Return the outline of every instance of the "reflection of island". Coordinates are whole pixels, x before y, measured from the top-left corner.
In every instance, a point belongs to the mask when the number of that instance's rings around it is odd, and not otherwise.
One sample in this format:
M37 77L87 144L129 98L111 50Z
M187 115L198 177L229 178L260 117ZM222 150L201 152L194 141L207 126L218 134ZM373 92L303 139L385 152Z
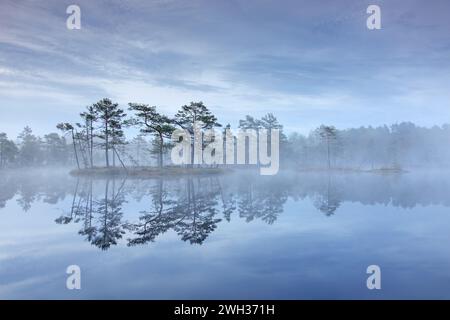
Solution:
M87 240L104 251L112 245L116 245L118 240L124 235L127 225L122 222L122 205L125 201L125 196L122 191L126 180L121 182L121 186L117 189L115 179L111 180L105 180L104 196L95 201L93 198L93 181L84 181L83 187L80 191L80 181L77 180L71 208L69 214L65 214L54 220L58 223L65 224L72 222L78 223L82 221L82 228L78 234L85 236Z
M238 193L239 195L238 206L239 216L245 218L247 222L249 222L255 219L261 219L269 224L274 223L278 215L283 212L283 206L287 199L287 191L286 187L282 181L278 181L274 183L270 183L269 180L259 183L250 180L242 180L240 186Z
M159 179L152 193L152 207L150 211L142 211L138 223L131 224L133 233L132 237L127 244L131 245L142 244L154 240L157 236L171 229L175 230L181 237L183 241L201 244L211 232L215 229L217 224L222 219L216 218L218 213L215 189L210 189L203 185L201 179L188 178L183 180L176 190L176 197L170 194L162 179Z
M382 204L409 208L418 205L428 205L435 204L450 206L450 182L444 175L414 174L416 175L389 176L362 174L280 174L276 176L266 177L247 173L239 175L181 177L166 179L128 179L119 177L107 179L74 178L63 174L46 175L42 173L4 174L0 179L0 208L7 206L9 200L14 198L16 202L24 211L28 211L34 202L43 202L49 204L64 203L66 209L56 222L60 224L76 223L80 225L79 234L92 244L104 250L118 243L121 239L131 246L140 245L155 241L161 234L171 231L177 234L181 240L194 244L202 244L220 223L234 219L242 219L247 222L261 220L272 225L284 210L284 205L289 198L293 201L310 199L317 210L327 216L337 214L343 202L357 202L367 205Z
M263 186L247 179L244 187L239 185L238 192L233 192L230 188L235 184L225 184L217 177L187 177L179 179L157 179L142 181L136 184L122 180L120 188L116 189L117 181L113 178L106 180L95 180L96 184L103 184L105 191L98 193L94 200L93 190L94 180L76 180L71 209L55 220L57 223L66 224L71 222L81 223L82 229L78 232L94 245L104 250L115 244L127 233L127 245L132 246L153 242L160 235L170 230L176 232L183 241L188 241L192 244L202 244L209 234L217 228L217 224L223 219L230 221L232 215L237 209L240 217L244 217L248 221L255 219L261 219L271 224L283 210L283 204L287 199L286 190L270 187L270 183ZM145 206L145 210L140 210L138 219L123 221L122 205L125 201L126 195L138 200L140 205ZM235 197L239 194L239 200ZM146 194L142 194L144 189Z

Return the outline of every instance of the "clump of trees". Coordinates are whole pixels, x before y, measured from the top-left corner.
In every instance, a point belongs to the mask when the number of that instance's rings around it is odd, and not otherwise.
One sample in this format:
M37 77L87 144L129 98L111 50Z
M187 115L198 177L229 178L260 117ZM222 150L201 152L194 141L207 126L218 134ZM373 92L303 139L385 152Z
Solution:
M208 129L221 126L211 111L201 102L192 102L188 105L182 106L178 112L172 117L160 113L155 106L139 103L128 103L128 111L132 113L129 117L117 103L113 103L110 99L105 98L87 108L84 112L80 113L82 123L61 123L56 126L67 136L71 138L74 157L78 168L93 168L96 163L96 150L104 150L104 161L101 162L107 167L116 167L116 157L124 168L127 161L134 165L140 166L142 153L147 153L156 158L159 167L164 167L164 156L172 146L171 135L177 127L188 131L193 135L194 123L199 121L203 124L202 129ZM140 135L127 142L123 130L130 127L139 128ZM150 141L145 140L148 135Z
M50 133L42 137L36 136L28 125L15 140L11 139L4 133L0 133L0 168L43 166L62 166L75 165L79 168L110 167L123 166L148 166L155 165L162 167L170 162L166 158L174 144L170 135L178 128L189 131L193 140L194 132L194 123L202 123L202 129L210 129L222 127L217 118L202 101L183 105L172 117L164 114L155 106L139 103L129 103L126 110L106 97L89 106L79 114L80 118L78 122L61 122L56 127L61 133ZM248 114L238 122L239 129L268 130L270 140L270 130L280 130L280 156L281 166L297 169L309 169L313 168L330 169L343 168L364 169L422 166L447 166L450 154L443 146L450 136L450 125L436 126L429 128L419 127L410 122L406 122L389 126L351 128L343 130L327 125L322 125L306 135L294 132L286 136L281 125L273 114L269 113L259 119ZM131 128L137 129L140 134L130 139L126 138L125 131ZM209 142L204 142L202 147L205 148ZM224 129L232 127L228 123Z
M332 126L323 125L306 135L293 133L288 137L286 152L283 158L285 166L300 168L315 168L319 167L332 169L341 168L364 169L411 167L447 167L450 159L450 154L445 146L450 138L450 125L436 126L429 128L419 127L409 121L389 126L385 125L377 127L364 127L339 130Z
M8 139L8 137L6 133L0 133L0 168L3 168L13 163L14 163L15 160L19 152L19 150L17 146L13 141Z
M71 153L65 137L61 136L57 133L53 133L47 134L42 137L34 135L32 129L26 126L16 139L16 141L9 139L6 133L0 133L0 169L5 168L20 167L43 166L63 166L68 165L70 161Z
M110 167L110 159L112 155L112 165L116 166L116 157L124 167L124 164L118 152L118 148L126 143L123 129L126 124L125 118L127 114L121 109L117 103L113 103L110 99L105 98L90 106L83 112L79 114L83 122L74 124L68 123L59 123L56 127L66 134L69 133L72 140L73 150L78 168L80 169L80 157L85 168L89 167L94 168L94 149L97 148L104 150L106 167Z
M154 140L153 147L154 147L153 152L158 153L158 163L159 167L163 167L163 156L165 149L169 147L170 143L165 142L165 139L169 139L175 128L172 123L174 122L166 116L157 112L155 106L150 106L145 104L129 103L129 110L134 111L136 115L127 122L131 125L135 125L139 127L142 134L150 134L154 135L156 139Z

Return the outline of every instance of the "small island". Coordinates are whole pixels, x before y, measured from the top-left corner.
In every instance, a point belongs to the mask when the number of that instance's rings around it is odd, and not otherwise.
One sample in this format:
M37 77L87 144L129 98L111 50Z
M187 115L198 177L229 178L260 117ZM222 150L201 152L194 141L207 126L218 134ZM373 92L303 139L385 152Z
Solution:
M120 167L96 167L73 170L69 173L74 176L104 177L109 176L125 176L137 178L165 177L170 176L181 176L216 175L232 172L232 170L228 168L211 167L207 168L203 167L199 168L172 166L166 166L161 168L157 167L144 166L142 167L132 167L128 168Z

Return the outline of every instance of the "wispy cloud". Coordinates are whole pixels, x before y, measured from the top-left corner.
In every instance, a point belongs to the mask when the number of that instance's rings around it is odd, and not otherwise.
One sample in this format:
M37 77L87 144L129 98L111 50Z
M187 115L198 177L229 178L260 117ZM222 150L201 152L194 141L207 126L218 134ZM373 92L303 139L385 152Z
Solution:
M54 122L61 121L63 117L76 117L80 108L107 95L121 103L140 101L161 106L166 112L173 112L181 105L193 100L203 100L214 110L222 121L234 124L247 113L258 115L268 112L274 112L287 127L306 128L325 122L343 126L355 126L403 120L411 120L422 124L439 123L450 115L447 91L450 43L447 34L450 24L444 15L449 6L447 1L426 2L419 0L409 1L408 5L381 0L383 23L382 30L370 32L365 27L367 1L323 1L319 3L308 1L208 1L204 0L182 1L78 1L82 11L82 29L69 31L65 28L66 8L71 1L19 1L5 0L0 3L0 111L8 110L9 115L0 119L0 131L11 128L11 119L16 119L16 134L23 124L21 120L30 121L45 110L47 122L31 124L39 131L53 130ZM424 113L431 106L438 114ZM26 105L27 115L22 114Z

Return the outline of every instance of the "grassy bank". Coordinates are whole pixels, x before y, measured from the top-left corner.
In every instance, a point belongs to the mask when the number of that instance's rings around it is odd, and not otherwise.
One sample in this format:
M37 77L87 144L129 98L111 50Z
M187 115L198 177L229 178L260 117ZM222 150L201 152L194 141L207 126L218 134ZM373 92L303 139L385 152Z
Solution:
M197 175L223 174L231 171L230 169L218 168L194 168L172 167L157 168L153 167L132 167L125 169L121 167L110 168L102 167L95 167L93 168L79 169L70 171L70 174L76 176L127 176L141 178L168 176Z
M398 167L383 167L381 168L368 169L354 168L329 168L331 169L325 168L304 168L297 170L300 172L320 172L343 173L364 173L387 174L398 174L407 173L408 171Z

